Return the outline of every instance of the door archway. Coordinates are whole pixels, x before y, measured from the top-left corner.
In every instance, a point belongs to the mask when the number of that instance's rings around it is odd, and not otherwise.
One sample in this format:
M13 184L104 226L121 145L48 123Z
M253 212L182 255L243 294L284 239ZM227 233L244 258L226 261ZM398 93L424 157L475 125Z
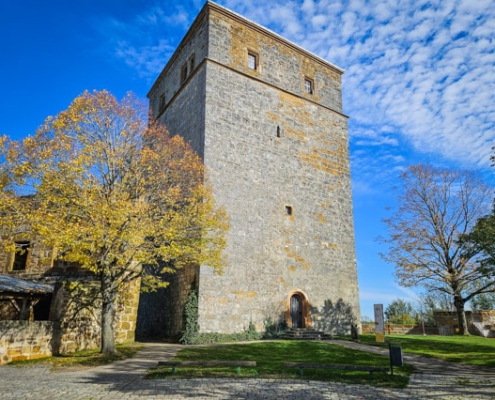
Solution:
M293 328L304 328L304 326L302 314L302 302L301 298L299 294L295 294L291 296L290 303L290 310L291 324Z
M290 292L287 298L286 318L286 322L289 327L294 328L307 328L311 327L311 322L309 302L307 297L305 293L300 290L296 289Z

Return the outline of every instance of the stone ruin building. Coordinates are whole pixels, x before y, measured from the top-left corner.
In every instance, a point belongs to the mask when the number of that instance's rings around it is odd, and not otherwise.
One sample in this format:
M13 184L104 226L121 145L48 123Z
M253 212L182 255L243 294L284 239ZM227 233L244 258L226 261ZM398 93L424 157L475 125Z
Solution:
M72 263L55 259L53 250L45 248L35 238L22 236L15 237L16 251L11 254L0 252L0 365L8 362L39 358L85 349L98 348L100 344L100 309L93 301L94 292L90 289L98 290L94 275ZM122 343L134 340L139 294L139 281L127 286L121 296L117 308L117 319L115 323L116 343ZM66 283L80 283L84 291L67 291Z
M199 323L201 332L235 333L246 330L251 323L261 332L268 318L293 328L311 328L331 333L348 332L353 321L358 323L360 317L355 252L348 141L348 118L342 111L342 69L301 48L271 31L213 2L207 2L149 91L151 117L166 125L172 135L182 135L204 160L217 202L225 207L231 219L226 253L228 264L222 275L216 275L208 265L185 268L167 278L171 283L169 287L154 294L142 294L138 314L138 335L176 337L182 329L184 304L190 291L197 290L199 301Z

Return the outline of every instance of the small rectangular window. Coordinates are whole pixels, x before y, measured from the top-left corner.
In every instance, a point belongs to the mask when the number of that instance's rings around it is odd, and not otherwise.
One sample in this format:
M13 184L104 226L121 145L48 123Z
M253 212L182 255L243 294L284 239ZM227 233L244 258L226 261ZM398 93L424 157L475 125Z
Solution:
M29 250L30 246L30 241L16 241L15 244L15 250L13 262L12 266L12 270L16 271L25 270L27 265L28 255Z
M312 80L308 78L305 78L305 92L312 95L314 90L313 87L314 85Z
M285 209L287 215L291 216L293 213L293 211L292 206L286 206Z
M257 70L258 68L258 59L257 55L251 52L248 52L248 67L253 70Z

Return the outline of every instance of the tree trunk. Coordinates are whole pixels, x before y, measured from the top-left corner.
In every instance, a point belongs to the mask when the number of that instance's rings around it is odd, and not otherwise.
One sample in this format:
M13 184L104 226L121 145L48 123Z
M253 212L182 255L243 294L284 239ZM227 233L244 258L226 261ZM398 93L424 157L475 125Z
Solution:
M456 309L457 312L459 329L459 334L464 335L470 335L467 326L467 322L465 314L464 305L465 307L465 302L462 297L463 296L458 295L454 295L454 305Z
M117 291L115 289L110 275L102 273L101 283L102 303L101 326L101 352L105 354L115 354L116 350L114 330L113 324L115 319L115 303Z

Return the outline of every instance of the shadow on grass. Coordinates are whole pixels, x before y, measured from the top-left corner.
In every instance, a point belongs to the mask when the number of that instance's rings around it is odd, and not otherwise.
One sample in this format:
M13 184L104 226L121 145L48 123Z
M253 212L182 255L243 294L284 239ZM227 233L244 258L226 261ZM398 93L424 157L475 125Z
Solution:
M10 362L9 365L16 366L39 364L51 364L53 368L62 369L66 367L73 367L77 366L86 367L95 367L112 363L118 361L133 357L142 347L142 345L135 343L127 345L121 345L117 346L117 354L102 354L96 349L87 350L36 359Z
M386 344L376 344L374 335L361 335L359 341L366 344L382 346L388 346L388 342L400 342L403 351L407 353L415 354L426 357L436 357L450 362L454 362L463 364L489 368L495 368L495 359L493 355L495 352L495 339L491 338L485 338L474 336L436 336L430 335L426 336L418 335L386 335Z

